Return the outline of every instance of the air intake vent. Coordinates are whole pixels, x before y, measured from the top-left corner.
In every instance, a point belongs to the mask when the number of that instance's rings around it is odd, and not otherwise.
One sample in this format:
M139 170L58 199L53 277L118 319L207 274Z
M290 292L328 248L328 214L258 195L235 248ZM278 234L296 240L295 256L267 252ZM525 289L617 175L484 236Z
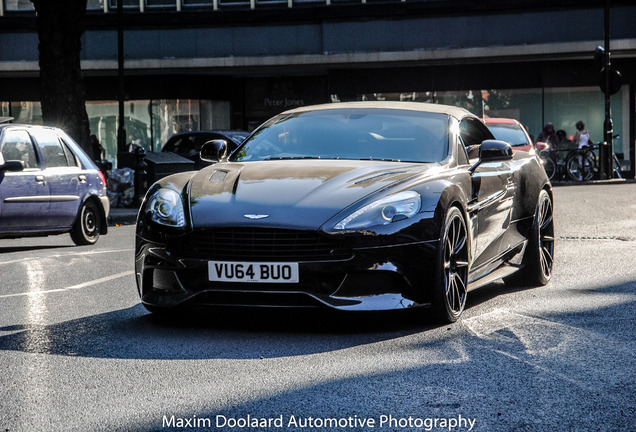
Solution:
M223 229L198 230L178 239L171 241L168 247L169 252L178 257L214 260L243 261L318 261L347 259L352 256L352 251L342 243L311 231L304 231L277 229L249 228L227 228Z

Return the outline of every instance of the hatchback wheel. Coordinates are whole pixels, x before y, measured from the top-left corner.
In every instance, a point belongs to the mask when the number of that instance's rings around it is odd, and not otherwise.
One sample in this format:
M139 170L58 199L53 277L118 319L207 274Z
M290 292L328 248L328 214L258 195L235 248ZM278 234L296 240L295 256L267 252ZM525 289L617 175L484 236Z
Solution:
M70 233L72 239L76 245L88 245L95 244L100 236L101 224L102 222L97 208L94 203L86 202L81 207L74 226Z

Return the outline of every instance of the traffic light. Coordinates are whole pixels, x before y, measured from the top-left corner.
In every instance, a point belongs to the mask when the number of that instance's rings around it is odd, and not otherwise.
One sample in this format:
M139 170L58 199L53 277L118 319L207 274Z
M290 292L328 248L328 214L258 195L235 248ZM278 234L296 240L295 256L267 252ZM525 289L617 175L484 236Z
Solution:
M610 95L616 94L620 89L622 85L622 77L619 71L613 68L610 60L611 56L610 53L606 53L603 46L597 46L594 53L594 60L597 67L600 70L599 85L603 93ZM609 76L606 78L606 67L609 67Z

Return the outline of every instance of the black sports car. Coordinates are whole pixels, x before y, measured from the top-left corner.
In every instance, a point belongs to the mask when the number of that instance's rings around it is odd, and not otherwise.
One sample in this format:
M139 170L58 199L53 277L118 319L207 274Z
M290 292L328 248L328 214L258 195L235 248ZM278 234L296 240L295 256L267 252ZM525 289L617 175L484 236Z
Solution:
M468 290L502 278L532 285L544 285L550 280L553 262L554 236L551 186L538 159L526 152L513 152L509 144L495 139L479 118L460 108L432 104L360 102L305 107L281 113L260 127L227 159L225 141L212 141L202 147L202 158L219 162L198 172L179 173L163 179L149 189L138 216L136 243L136 278L142 302L152 312L167 312L186 304L288 307L326 306L342 310L385 310L429 305L440 320L454 322L463 311Z

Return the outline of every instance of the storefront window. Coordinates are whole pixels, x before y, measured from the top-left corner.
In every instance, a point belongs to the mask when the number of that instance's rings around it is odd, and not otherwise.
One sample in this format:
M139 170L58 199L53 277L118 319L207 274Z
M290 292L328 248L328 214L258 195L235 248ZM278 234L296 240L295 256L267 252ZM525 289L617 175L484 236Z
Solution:
M463 107L477 116L514 118L520 121L535 139L540 133L547 122L553 123L555 130L564 130L567 137L572 138L576 133L576 123L581 119L590 132L591 138L596 144L604 140L603 128L605 117L604 94L596 87L578 87L574 88L530 89L502 89L431 92L380 93L358 95L356 100L375 100L408 101L436 103ZM613 142L614 151L625 168L631 166L628 142L622 137L629 137L629 93L626 85L611 100L613 127L614 135L618 135ZM337 95L331 95L332 101L341 101Z
M0 102L0 117L9 117L10 115L10 107L8 102Z
M145 0L148 7L167 7L169 6L176 7L176 0Z
M5 116L14 118L13 123L33 124L42 124L42 114L40 104L39 102L8 102L2 104L2 115Z
M213 4L213 0L182 0L183 5L186 6L212 6Z
M29 0L4 0L5 4L5 10L10 11L15 11L34 10L34 4Z
M103 10L105 0L88 0L87 3L87 10L94 10L96 9Z
M139 5L139 0L121 0L122 2L123 7L128 8L137 7L138 9ZM117 8L118 2L118 0L109 0L109 9L113 9Z
M97 101L87 103L86 108L89 120L91 134L95 134L101 144L106 149L106 154L108 159L116 160L117 154L118 107L117 101ZM139 140L139 144L144 147L147 151L151 151L150 117L147 109L149 101L130 101L125 103L124 108L124 122L126 130L126 142L133 140Z
M161 151L162 145L175 133L193 130L230 129L230 103L226 101L192 100L137 100L125 102L124 113L126 133L126 143L132 140L141 145L147 151ZM117 154L118 102L114 101L92 101L87 103L86 107L89 118L91 133L96 135L101 144L106 150L107 158L115 162Z
M588 88L568 88L546 89L545 93L544 112L545 123L552 122L556 130L564 130L569 138L577 134L575 125L579 121L583 121L592 141L598 143L604 141L605 101L605 95L596 87ZM611 104L613 127L613 134L618 136L613 141L614 152L623 160L629 160L629 149L623 145L622 136L629 136L628 121L624 121L624 112L626 116L629 111L624 107L628 92L626 88L611 97Z

